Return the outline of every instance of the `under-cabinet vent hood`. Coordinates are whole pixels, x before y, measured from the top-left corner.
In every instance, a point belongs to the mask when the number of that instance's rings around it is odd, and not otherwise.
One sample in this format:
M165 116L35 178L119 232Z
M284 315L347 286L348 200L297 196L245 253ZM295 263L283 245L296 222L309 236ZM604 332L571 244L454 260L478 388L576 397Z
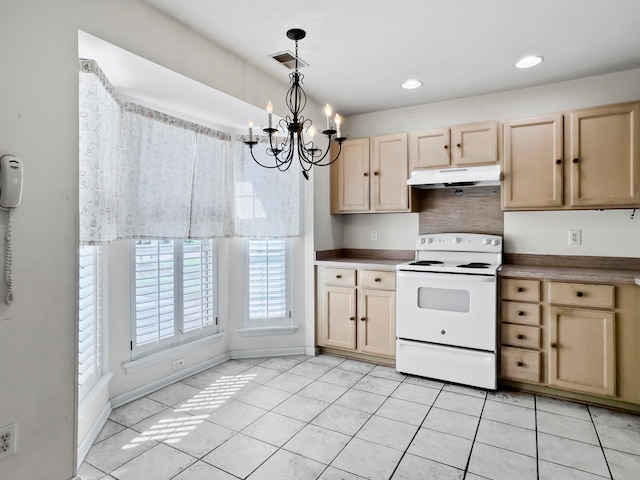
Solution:
M409 186L426 189L453 187L494 186L500 185L500 165L491 165L487 166L458 167L443 169L434 169L416 170L412 171L411 176L407 182Z

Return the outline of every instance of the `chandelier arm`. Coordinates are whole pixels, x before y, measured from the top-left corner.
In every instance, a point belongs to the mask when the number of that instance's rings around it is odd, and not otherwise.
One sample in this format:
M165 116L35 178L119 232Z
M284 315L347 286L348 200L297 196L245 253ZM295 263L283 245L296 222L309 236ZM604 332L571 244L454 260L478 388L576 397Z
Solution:
M277 164L273 165L266 165L260 162L255 156L253 152L253 147L254 146L250 145L250 152L251 156L256 163L262 167L271 169L272 168L278 168L278 166Z

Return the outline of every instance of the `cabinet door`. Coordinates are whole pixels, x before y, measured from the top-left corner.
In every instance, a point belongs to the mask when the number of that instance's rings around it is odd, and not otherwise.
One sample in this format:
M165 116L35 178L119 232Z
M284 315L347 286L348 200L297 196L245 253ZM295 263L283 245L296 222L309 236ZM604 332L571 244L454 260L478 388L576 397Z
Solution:
M409 160L410 170L430 168L446 168L451 166L450 147L450 132L449 128L445 128L416 133L409 134Z
M640 205L640 150L638 144L640 140L640 106L636 103L581 110L570 113L570 161L572 162L570 172L570 196L571 206L588 206L593 207L626 206L636 207Z
M504 122L504 146L502 200L504 209L550 208L561 207L563 202L563 115L553 115L520 120Z
M370 208L370 142L368 138L346 140L342 146L340 157L331 166L331 213L367 212Z
M361 289L360 293L358 327L358 351L379 355L395 356L395 292L378 290Z
M615 337L614 312L551 307L549 329L549 384L571 390L603 395L615 396Z
M498 126L497 122L481 122L456 126L451 129L453 157L455 166L473 165L494 164L499 161L498 152Z
M325 286L323 298L323 317L322 322L323 330L321 334L324 346L356 349L356 288L332 286Z
M377 137L373 137L372 146L372 195L371 206L373 211L409 211L409 189L408 184L407 134L398 134Z

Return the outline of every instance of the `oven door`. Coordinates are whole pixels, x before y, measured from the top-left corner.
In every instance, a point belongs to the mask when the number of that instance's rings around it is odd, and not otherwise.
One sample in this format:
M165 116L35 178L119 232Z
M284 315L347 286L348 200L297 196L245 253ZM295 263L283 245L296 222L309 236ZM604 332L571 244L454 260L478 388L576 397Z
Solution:
M398 338L491 351L496 351L496 305L497 283L496 276L400 271L397 274L396 329Z

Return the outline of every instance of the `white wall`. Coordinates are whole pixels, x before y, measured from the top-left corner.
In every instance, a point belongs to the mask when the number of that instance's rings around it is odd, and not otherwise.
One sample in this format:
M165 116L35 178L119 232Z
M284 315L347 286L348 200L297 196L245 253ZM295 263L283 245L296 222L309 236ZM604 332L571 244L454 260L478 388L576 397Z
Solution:
M18 430L18 453L0 462L0 479L67 480L74 476L76 435L75 429L77 324L76 316L77 278L78 130L77 30L82 30L193 79L257 106L263 106L266 98L273 99L276 113L284 109L275 99L283 99L286 86L139 0L113 0L106 2L79 0L25 0L18 2L3 2L0 35L2 75L0 94L0 153L13 153L23 159L25 172L23 202L14 215L14 279L15 303L0 308L0 426L16 422ZM0 229L7 223L0 219Z
M640 99L640 69L632 70L532 88L359 115L346 118L342 129L352 138L421 130L477 121L517 118ZM505 214L505 250L511 253L522 253L640 257L639 242L640 215L634 220L629 220L631 210L596 212L511 212ZM413 231L417 232L417 216L406 215L401 221L392 216L378 215L345 216L342 220L344 232L343 248L380 248L407 249L406 235ZM367 239L370 228L377 228L382 232L400 232L383 245L373 247ZM568 228L579 228L583 230L583 245L579 247L568 247Z

